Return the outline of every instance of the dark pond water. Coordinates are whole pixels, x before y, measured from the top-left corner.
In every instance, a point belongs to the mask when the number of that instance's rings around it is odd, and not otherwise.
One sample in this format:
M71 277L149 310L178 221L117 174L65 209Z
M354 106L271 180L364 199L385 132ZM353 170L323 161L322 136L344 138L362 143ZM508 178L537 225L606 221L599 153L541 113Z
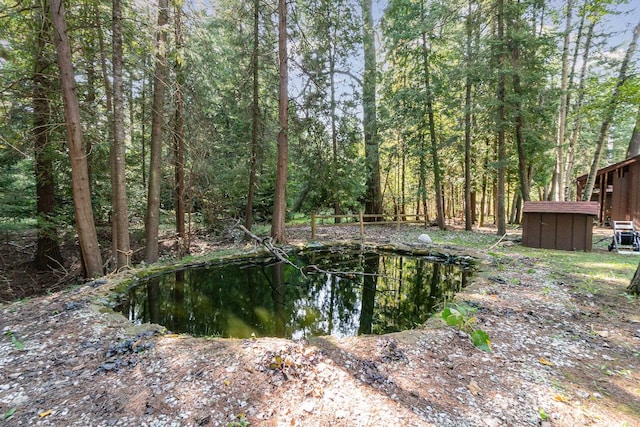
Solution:
M313 336L332 335L340 337L364 334L381 334L409 329L422 324L439 308L444 298L449 299L467 283L470 271L462 266L437 262L425 257L404 256L388 253L311 253L299 255L293 261L300 266L312 264L333 273L302 273L292 266L270 260L225 264L181 270L148 279L131 288L116 309L133 321L139 323L149 322L160 324L174 332L183 332L198 336L215 336L245 338L254 335L300 339Z

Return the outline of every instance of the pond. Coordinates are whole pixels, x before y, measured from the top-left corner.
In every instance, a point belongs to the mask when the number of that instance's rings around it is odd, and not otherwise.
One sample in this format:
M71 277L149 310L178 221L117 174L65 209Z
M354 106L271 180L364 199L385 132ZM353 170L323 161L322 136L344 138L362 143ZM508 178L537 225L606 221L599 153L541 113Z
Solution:
M115 308L136 323L154 323L162 325L172 332L203 336L246 338L253 336L285 337L297 340L314 336L332 335L338 337L353 336L363 334L382 334L410 329L423 324L446 301L467 284L470 274L470 267L453 263L435 262L432 257L402 255L390 253L341 251L301 253L290 259L298 266L315 266L300 269L273 259L260 259L184 269L145 279L132 287Z

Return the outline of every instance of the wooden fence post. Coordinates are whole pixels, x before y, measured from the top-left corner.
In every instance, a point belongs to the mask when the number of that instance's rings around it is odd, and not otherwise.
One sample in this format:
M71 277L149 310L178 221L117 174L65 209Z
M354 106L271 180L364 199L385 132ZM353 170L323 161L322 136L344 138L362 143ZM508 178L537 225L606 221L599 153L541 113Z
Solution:
M311 240L314 240L315 238L316 231L315 228L315 219L316 214L315 210L312 210L311 213Z
M364 240L364 228L363 213L362 209L360 209L359 214L360 233L360 236L361 240Z

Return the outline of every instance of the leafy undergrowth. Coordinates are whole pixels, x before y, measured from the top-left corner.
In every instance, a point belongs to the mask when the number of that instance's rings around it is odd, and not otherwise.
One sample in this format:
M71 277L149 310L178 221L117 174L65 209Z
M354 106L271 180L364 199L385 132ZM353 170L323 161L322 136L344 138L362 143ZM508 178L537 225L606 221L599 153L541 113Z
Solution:
M475 327L476 319L475 315L477 308L468 305L464 303L455 303L453 304L447 304L441 313L441 317L445 321L447 325L451 326L469 334L474 345L476 347L486 352L491 352L491 346L489 336L484 330Z

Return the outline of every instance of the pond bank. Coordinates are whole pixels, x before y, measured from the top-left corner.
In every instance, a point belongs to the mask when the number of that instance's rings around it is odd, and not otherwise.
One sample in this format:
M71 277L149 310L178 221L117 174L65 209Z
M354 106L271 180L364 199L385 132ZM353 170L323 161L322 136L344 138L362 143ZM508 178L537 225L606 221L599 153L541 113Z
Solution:
M419 426L604 425L638 425L640 411L640 303L623 295L626 284L619 278L628 273L629 265L605 265L611 255L600 254L604 275L590 278L580 277L580 262L594 263L589 254L562 254L568 265L558 265L558 253L511 246L489 248L496 237L441 233L428 230L443 253L459 249L482 260L479 277L457 297L477 308L477 325L490 334L493 353L478 351L467 336L432 318L423 328L379 337L321 338L296 343L285 339L210 340L165 334L160 326L133 326L98 303L112 284L85 285L55 294L0 306L0 416L7 425L221 425L288 425L321 426L412 425ZM412 244L422 229L389 230L383 226L374 244ZM463 249L455 239L467 241ZM299 230L301 243L307 231Z

